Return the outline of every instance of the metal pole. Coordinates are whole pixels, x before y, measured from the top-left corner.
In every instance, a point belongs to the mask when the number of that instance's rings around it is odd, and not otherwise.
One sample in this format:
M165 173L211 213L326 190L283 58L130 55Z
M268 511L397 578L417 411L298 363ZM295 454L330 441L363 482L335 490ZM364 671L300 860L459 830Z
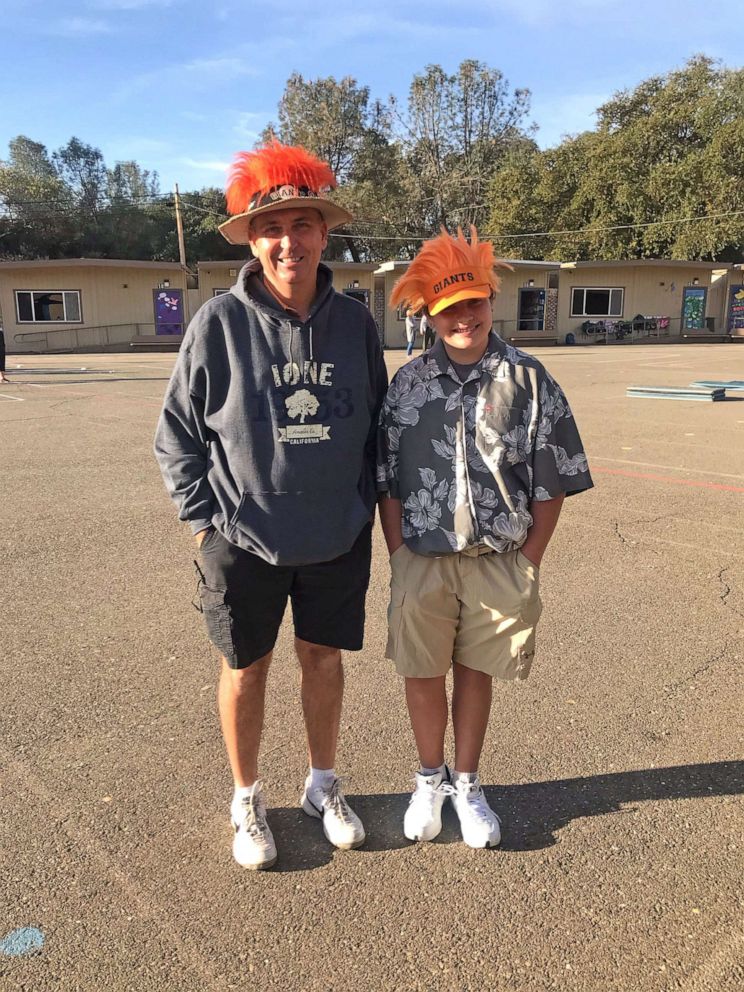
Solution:
M186 258L181 211L180 207L179 190L178 184L175 184L175 206L179 253L179 258L182 269L186 272Z

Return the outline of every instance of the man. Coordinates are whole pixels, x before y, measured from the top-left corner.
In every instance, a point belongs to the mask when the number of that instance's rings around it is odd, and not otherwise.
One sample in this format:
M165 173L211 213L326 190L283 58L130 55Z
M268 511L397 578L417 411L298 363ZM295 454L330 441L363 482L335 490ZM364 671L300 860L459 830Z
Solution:
M420 330L422 337L422 351L427 351L433 346L435 338L435 332L433 327L427 316L425 311L421 315Z
M405 323L405 329L407 346L406 350L407 356L411 356L413 352L417 329L420 323L412 309L408 308L406 312Z
M3 330L0 327L0 383L7 383L9 380L6 375L6 358L5 339Z
M425 243L393 290L390 306L423 307L438 339L431 349L401 368L392 382L381 415L378 475L381 520L391 559L392 574L387 655L405 681L405 693L420 762L416 786L404 818L403 831L409 840L430 841L440 833L442 804L451 796L465 843L474 848L496 847L500 841L500 818L489 806L477 773L491 709L493 679L526 679L534 660L536 627L540 616L539 568L566 497L590 489L592 482L578 430L563 392L538 360L507 345L492 329L491 299L499 287L492 244L480 242L473 227L470 242L445 233ZM456 751L451 772L444 753L448 713L446 676L453 669L452 718Z
M363 826L344 798L334 767L343 691L341 649L358 650L362 647L365 596L369 579L374 492L375 424L388 381L374 321L364 305L333 290L331 271L319 262L331 229L352 220L350 214L321 195L336 183L331 168L305 151L273 143L254 152L238 154L227 185L228 211L234 216L219 228L230 244L249 244L254 259L243 266L231 291L205 303L189 326L166 394L154 448L168 489L200 545L200 599L210 638L222 655L218 700L222 729L235 785L232 808L234 858L246 868L269 868L278 858L267 820L258 769L266 679L287 599L291 601L310 764L301 806L307 814L321 819L326 838L338 848L357 848L366 839Z

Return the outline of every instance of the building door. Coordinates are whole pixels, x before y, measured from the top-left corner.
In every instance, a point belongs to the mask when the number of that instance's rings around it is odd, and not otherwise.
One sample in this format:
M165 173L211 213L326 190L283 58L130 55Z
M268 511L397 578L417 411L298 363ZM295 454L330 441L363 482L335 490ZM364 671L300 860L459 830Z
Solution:
M184 330L183 303L183 291L179 289L153 289L153 298L155 331L157 335L182 335Z
M522 331L544 331L546 293L544 289L520 288L519 292L518 315L517 330Z
M365 289L353 288L344 290L344 295L347 295L369 307L369 291Z
M729 287L729 300L727 330L730 332L744 328L744 285L734 285Z
M685 286L683 292L682 319L682 330L704 330L706 326L705 318L707 291L706 287Z

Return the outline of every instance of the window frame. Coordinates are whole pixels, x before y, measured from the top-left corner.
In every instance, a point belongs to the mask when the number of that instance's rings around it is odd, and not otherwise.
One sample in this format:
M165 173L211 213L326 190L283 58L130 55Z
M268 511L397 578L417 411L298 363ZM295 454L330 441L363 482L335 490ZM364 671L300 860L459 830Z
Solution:
M31 324L44 326L66 324L80 324L84 323L82 303L82 293L80 289L70 288L60 289L13 289L15 303L16 317L16 323L26 325ZM60 320L39 320L35 318L27 320L20 317L19 298L21 294L29 294L31 298L31 311L35 316L34 295L49 295L58 294L62 296L62 303L65 316ZM79 315L77 319L68 318L65 294L76 294Z
M570 286L570 318L620 319L624 316L625 290L625 286ZM608 292L608 312L603 314L586 312L586 292ZM621 296L619 313L614 313L610 312L610 306L613 292L620 292ZM574 307L574 293L579 290L584 294L583 301L583 308L582 312L575 312Z

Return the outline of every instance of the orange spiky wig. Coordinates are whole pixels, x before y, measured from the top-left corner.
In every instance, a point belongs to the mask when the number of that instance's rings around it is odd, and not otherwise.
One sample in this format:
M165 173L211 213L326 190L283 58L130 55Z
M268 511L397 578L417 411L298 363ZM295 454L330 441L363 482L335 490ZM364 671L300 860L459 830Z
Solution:
M417 311L425 306L431 316L462 300L489 297L492 292L498 292L501 279L496 275L495 268L512 269L495 259L492 244L479 241L476 227L470 226L471 242L467 242L460 227L454 237L443 228L441 234L425 243L404 274L394 285L390 301L393 308L404 303Z
M226 240L236 244L246 244L250 239L250 221L255 215L271 210L310 207L319 211L330 229L352 221L351 215L341 207L326 198L324 194L338 185L330 166L300 146L289 146L274 140L255 151L237 153L229 173L226 188L227 210L234 216L219 227Z
M275 140L254 152L238 152L229 173L226 191L228 213L237 214L246 212L255 201L275 189L287 186L310 191L317 197L320 192L336 187L336 179L329 165L299 146L286 146Z

